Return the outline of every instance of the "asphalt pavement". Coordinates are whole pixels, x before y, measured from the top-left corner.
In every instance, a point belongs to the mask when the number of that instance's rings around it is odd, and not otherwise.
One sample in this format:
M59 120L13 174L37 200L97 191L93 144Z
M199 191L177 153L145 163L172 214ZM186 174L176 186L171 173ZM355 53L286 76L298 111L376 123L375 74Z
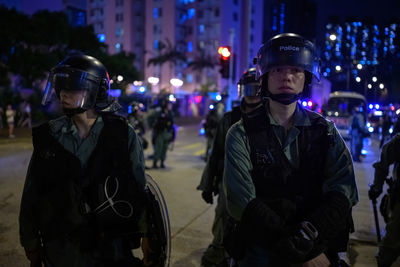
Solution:
M200 257L212 239L211 228L214 213L215 205L208 205L203 202L200 196L200 192L196 190L205 163L202 159L206 143L205 138L198 134L200 127L200 119L185 119L177 122L179 126L176 141L170 148L166 162L167 169L151 169L147 171L158 183L164 194L168 207L170 216L172 237L172 249L171 266L182 267L200 266ZM18 220L19 204L26 171L32 151L30 129L17 129L15 131L16 138L9 139L5 129L0 129L0 266L28 266L23 251L18 242ZM368 185L373 181L373 172L372 163L378 159L378 140L374 137L366 140L365 147L367 154L361 163L354 163L360 201L353 209L353 215L356 231L351 236L348 254L352 266L376 266L374 255L376 251L376 231L372 209L372 205L367 196ZM380 216L380 231L384 236L384 222ZM146 156L152 154L151 147L144 152ZM151 160L146 161L147 166L151 166ZM400 266L399 262L392 266ZM149 132L145 136L149 138Z

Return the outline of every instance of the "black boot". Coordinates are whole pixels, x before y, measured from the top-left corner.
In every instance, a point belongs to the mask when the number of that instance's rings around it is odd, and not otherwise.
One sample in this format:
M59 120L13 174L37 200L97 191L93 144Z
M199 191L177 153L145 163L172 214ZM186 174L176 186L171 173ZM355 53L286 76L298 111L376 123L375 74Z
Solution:
M157 163L157 162L155 159L153 162L153 168L156 169L158 168Z
M164 166L164 161L161 161L161 166L159 167L164 168L166 168L165 164Z

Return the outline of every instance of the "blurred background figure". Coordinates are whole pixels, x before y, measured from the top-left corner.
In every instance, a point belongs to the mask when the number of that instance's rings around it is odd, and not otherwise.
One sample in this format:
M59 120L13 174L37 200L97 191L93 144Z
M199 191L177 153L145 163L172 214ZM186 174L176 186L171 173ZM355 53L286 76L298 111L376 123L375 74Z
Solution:
M4 111L2 107L0 105L0 129L4 128L3 127L3 119Z
M160 161L160 168L166 168L165 163L168 147L170 142L174 141L175 133L173 117L172 110L172 104L166 100L161 102L161 110L155 113L155 118L153 126L152 124L153 132L153 136L152 141L154 145L153 168L158 168L157 162Z
M351 126L350 130L351 138L351 154L352 152L353 161L360 162L361 160L361 153L363 146L363 141L364 137L368 136L368 132L366 127L365 126L365 119L363 113L363 108L360 106L358 106L353 109L353 114Z
M217 104L213 105L210 105L208 114L207 115L204 123L203 126L205 132L205 136L207 140L206 145L206 150L204 158L205 161L207 161L212 148L212 145L213 141L217 128L219 119L218 112Z
M385 139L390 136L390 135L389 131L393 123L392 124L392 120L388 111L385 111L384 115L380 118L380 125L382 130L381 135L380 145L379 148L383 148L382 147L385 142Z
M18 122L18 126L21 127L26 127L31 128L31 109L30 104L29 102L25 100L20 107L21 116L20 117Z
M9 138L15 138L14 131L14 124L15 110L13 110L11 105L10 103L7 107L6 114L7 122L9 130Z
M145 106L141 103L135 101L130 104L130 106L128 110L128 119L129 123L133 126L142 144L143 150L147 149L148 145L148 142L144 137L146 130L143 113L142 112Z

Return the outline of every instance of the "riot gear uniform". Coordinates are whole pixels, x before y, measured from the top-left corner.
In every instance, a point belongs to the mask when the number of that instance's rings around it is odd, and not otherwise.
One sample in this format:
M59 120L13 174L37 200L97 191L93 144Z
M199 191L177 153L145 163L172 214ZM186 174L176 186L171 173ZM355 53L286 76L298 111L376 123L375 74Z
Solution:
M380 201L386 203L386 207L381 206L381 210L386 214L382 214L386 220L386 234L378 245L379 248L376 256L378 267L387 267L392 265L400 255L399 247L400 241L400 231L399 227L400 217L400 192L399 167L400 159L399 155L400 143L400 134L397 134L387 143L383 145L379 161L373 164L375 171L374 181L369 190L369 198L374 201L381 195L384 183L388 180L389 187L388 194ZM393 174L393 179L388 179L387 177L389 173L389 167L394 163Z
M273 95L268 87L270 71L279 68L298 68L305 71L305 83L309 83L311 74L319 78L313 44L296 34L283 34L274 37L259 49L257 63L257 69L262 93L270 98L262 105L250 112L242 115L242 120L232 126L226 137L225 158L224 187L231 224L226 239L237 244L230 249L232 257L239 261L239 266L292 266L310 261L316 258L334 266L338 265L338 252L346 250L351 221L351 207L358 202L358 197L351 157L345 144L333 124L314 112L304 109L296 101L300 96L292 93ZM291 124L282 124L273 116L277 106L282 109L290 107L294 109L286 118ZM290 72L284 72L285 78L273 84L278 88L283 81L291 86L295 83Z
M218 196L218 202L215 211L215 216L212 231L214 237L212 242L203 255L202 260L202 266L212 266L220 263L226 258L223 240L224 230L228 215L226 209L225 195L222 189L222 179L224 167L225 142L226 134L231 126L241 119L242 113L247 112L253 108L261 104L261 99L258 95L259 91L259 85L255 78L255 67L245 71L238 83L239 95L241 98L241 105L233 108L232 111L226 112L218 124L212 146L212 149L208 160L203 172L200 184L197 189L202 191L202 196L206 203L213 204L213 194ZM246 101L252 100L252 103L247 103Z
M33 128L33 143L34 149L28 170L22 198L19 220L20 224L20 240L33 267L43 262L47 266L73 266L77 267L98 266L141 266L141 261L133 256L131 250L140 246L140 240L161 240L161 235L155 236L155 217L160 217L160 213L155 213L149 206L150 191L147 190L142 147L137 135L126 119L111 112L114 104L108 97L108 75L103 65L97 60L89 56L82 55L69 57L61 62L50 74L43 102L47 103L52 89L63 104L65 115ZM157 251L160 255L149 255L156 258L163 253L163 266L168 265L163 248L167 242L151 242L153 249L142 244L142 248L146 251ZM82 128L89 129L86 135Z

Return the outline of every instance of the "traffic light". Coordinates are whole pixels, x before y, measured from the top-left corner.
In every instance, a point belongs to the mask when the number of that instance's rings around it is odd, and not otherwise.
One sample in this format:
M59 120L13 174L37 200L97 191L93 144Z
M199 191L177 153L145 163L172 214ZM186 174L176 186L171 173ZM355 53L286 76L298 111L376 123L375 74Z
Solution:
M222 46L218 48L218 53L220 56L220 63L221 67L220 72L223 78L229 78L230 70L230 64L231 52L231 48L228 46Z

